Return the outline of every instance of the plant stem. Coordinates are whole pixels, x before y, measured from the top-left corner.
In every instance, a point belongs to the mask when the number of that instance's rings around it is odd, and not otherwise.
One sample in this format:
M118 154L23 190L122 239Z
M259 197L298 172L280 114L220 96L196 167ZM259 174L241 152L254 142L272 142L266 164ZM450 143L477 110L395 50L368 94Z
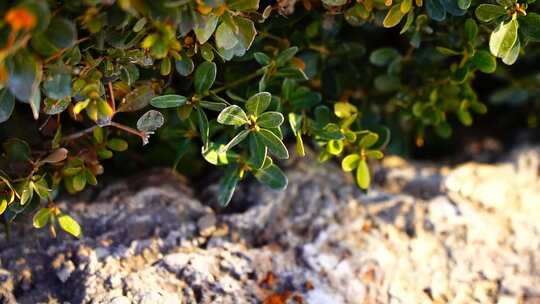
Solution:
M102 127L106 127L110 126L125 131L125 132L139 136L143 141L145 144L148 140L148 135L150 135L146 132L140 131L135 129L116 122L111 122L108 124ZM95 125L93 126L75 133L69 135L62 138L60 142L64 142L74 140L83 136L89 133L90 133L99 126Z
M70 141L76 139L85 135L88 133L90 133L99 126L95 125L93 126L75 133L69 135L62 138L61 141L61 142Z

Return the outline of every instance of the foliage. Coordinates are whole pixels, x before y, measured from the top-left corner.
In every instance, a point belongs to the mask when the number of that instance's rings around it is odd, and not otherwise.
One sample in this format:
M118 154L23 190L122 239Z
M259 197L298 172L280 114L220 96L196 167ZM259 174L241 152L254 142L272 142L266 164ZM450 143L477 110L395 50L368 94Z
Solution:
M229 202L238 183L249 175L272 188L280 190L287 186L287 179L275 161L290 158L286 142L294 142L297 155L305 156L305 144L318 148L320 161L340 159L344 171L355 171L357 185L366 191L370 185L369 162L383 157L383 151L411 133L422 146L426 132L433 130L442 137L451 137L454 119L467 126L473 123L473 113L484 114L488 109L478 96L473 82L480 74L491 74L502 85L489 91L493 103L526 102L539 96L537 87L540 77L526 73L515 74L508 66L520 61L533 63L538 56L534 43L540 40L540 20L534 0L365 0L279 1L274 4L256 0L156 0L152 1L136 0L11 0L0 3L0 121L3 152L0 162L0 213L5 226L32 213L35 228L48 226L54 234L56 225L77 238L81 235L81 228L73 218L61 211L53 201L60 190L75 193L97 183L107 161L134 144L133 136L144 145L150 142L157 158L168 159L175 169L203 162L224 169L217 200L224 206Z

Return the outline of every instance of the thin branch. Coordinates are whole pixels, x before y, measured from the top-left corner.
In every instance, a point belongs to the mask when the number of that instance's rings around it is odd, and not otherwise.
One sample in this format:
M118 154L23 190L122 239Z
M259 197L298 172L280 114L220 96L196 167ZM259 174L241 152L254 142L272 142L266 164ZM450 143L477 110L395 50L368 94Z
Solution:
M69 135L64 137L62 137L60 141L62 142L74 140L83 136L89 133L94 132L92 131L98 127L99 126L95 125L93 126L75 133Z

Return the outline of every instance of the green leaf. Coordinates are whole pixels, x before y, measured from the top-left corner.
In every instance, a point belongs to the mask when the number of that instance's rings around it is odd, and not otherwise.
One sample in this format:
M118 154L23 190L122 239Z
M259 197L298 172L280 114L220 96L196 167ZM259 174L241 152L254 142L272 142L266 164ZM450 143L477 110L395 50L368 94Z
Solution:
M493 57L489 51L483 50L478 50L475 54L473 58L471 60L474 65L481 71L484 73L491 73L495 72L497 66L495 57Z
M253 21L249 19L236 16L234 20L238 28L238 32L236 35L236 37L243 47L246 50L250 48L253 42L257 32Z
M229 9L242 11L249 10L257 10L259 7L259 0L231 0L226 2Z
M5 141L2 145L7 157L7 160L11 162L22 162L30 160L30 155L31 151L28 143L20 139L16 138L12 138Z
M280 168L273 164L266 168L257 170L254 175L257 180L273 189L278 190L284 190L287 186L288 182L287 178Z
M356 173L356 179L357 183L360 188L365 190L369 188L371 180L369 169L367 164L365 160L360 160L358 164L358 165Z
M540 39L540 15L533 12L528 12L526 16L522 16L518 18L520 32L528 38L529 40L538 42Z
M260 141L256 135L252 132L249 136L249 145L250 161L255 168L258 169L262 167L267 156L267 152L268 150L266 146Z
M288 115L289 123L292 130L295 135L299 135L301 133L302 125L302 116L297 114L293 112L290 112Z
M466 20L464 28L465 34L468 41L473 41L476 39L478 32L478 26L476 22L472 19L470 18Z
M179 95L163 95L161 96L157 96L151 99L150 104L155 107L158 108L171 108L178 107L187 103L187 99L185 96Z
M150 110L144 114L138 119L137 124L137 129L144 132L153 132L159 128L164 124L164 118L162 114L158 111L154 110Z
M249 130L243 130L240 132L231 139L226 145L221 147L220 152L225 152L242 142L247 136L250 132Z
M373 64L377 66L382 67L387 65L391 62L393 61L400 56L399 52L395 49L393 48L381 48L374 51L370 54L369 61Z
M130 112L137 111L146 107L151 101L155 94L151 86L147 84L139 86L134 89L126 95L123 101L118 108L117 112Z
M48 222L50 218L51 214L51 209L49 208L42 208L34 215L33 220L33 226L38 229L43 228Z
M404 13L400 10L401 5L400 4L396 4L389 10L384 20L383 21L383 26L387 28L390 28L395 26L398 25L404 16Z
M85 188L86 184L86 174L83 172L81 172L73 176L72 181L73 189L76 191L81 191Z
M253 115L258 116L266 110L270 104L271 100L271 94L267 92L260 92L250 97L246 102L246 109L248 114L252 114Z
M33 196L33 182L29 181L31 182L25 183L23 184L18 192L19 194L20 192L20 204L23 205L30 201L32 201L31 200Z
M400 87L401 82L399 77L387 75L380 75L376 77L374 81L374 85L376 89L382 92L390 92L398 90Z
M502 16L506 15L507 12L505 8L499 5L489 4L481 4L476 8L475 13L476 16L480 21L485 22L489 22L494 20Z
M403 0L400 5L400 11L404 14L406 14L411 10L412 6L412 0Z
M66 232L77 238L80 238L81 234L81 228L77 221L70 216L66 214L61 214L58 218L58 222L61 228Z
M107 147L114 151L120 152L123 151L127 150L128 146L128 144L125 140L118 138L113 138L107 141Z
M222 124L229 125L237 126L241 126L247 123L248 119L246 114L239 106L235 105L232 105L222 110L218 116L217 121Z
M217 26L218 20L219 22L219 17L214 15L206 16L203 16L205 15L199 17L203 19L203 22L201 22L203 26L194 28L194 32L196 36L197 40L200 44L204 44L211 37L215 30Z
M378 141L379 137L377 133L368 132L365 136L364 135L361 139L359 143L359 146L362 148L366 149L371 147Z
M266 112L257 117L256 124L261 127L269 129L270 128L276 128L280 126L284 121L284 116L280 112L270 111L271 112Z
M503 63L508 64L506 65L511 65L515 63L519 55L520 49L520 43L519 39L518 39L512 48L502 59Z
M302 137L300 133L296 134L296 145L295 147L298 154L299 155L302 157L306 156L305 155L305 150Z
M347 0L322 0L323 4L327 6L341 6L347 3Z
M463 109L459 109L456 114L457 114L458 118L461 122L463 125L468 126L472 125L473 121L472 117L469 111Z
M74 44L77 39L77 31L74 23L68 19L59 17L55 17L50 22L49 26L45 32L47 39L58 48L66 48L70 47Z
M238 170L235 166L231 166L226 169L225 174L219 185L217 198L218 202L221 206L227 206L232 198L237 185L240 179L238 172Z
M448 56L452 56L461 55L462 53L458 51L457 51L444 47L437 46L436 49L438 52L444 55Z
M426 12L430 18L436 21L443 21L446 17L446 12L445 8L440 1L441 0L426 0L425 3Z
M289 159L289 154L285 146L279 137L272 132L266 129L261 129L254 133L262 143L268 148L270 153L281 159Z
M348 172L350 172L357 168L360 160L360 156L357 154L351 154L349 155L348 155L343 159L341 164L343 171Z
M287 49L286 49L279 54L276 58L276 62L277 66L281 66L292 59L298 51L298 47L291 47Z
M58 73L51 76L43 82L43 87L47 96L53 99L61 99L65 97L70 97L72 93L71 79L71 75Z
M255 52L253 55L255 59L259 64L264 66L268 65L271 61L271 58L267 55L265 53L259 52Z
M465 10L469 8L471 4L472 0L457 0L457 4L460 9Z
M491 53L496 56L501 58L506 56L512 48L516 42L518 37L518 22L514 19L513 19L506 23L500 23L497 27L492 33L490 37L489 45Z
M41 68L33 55L25 51L17 52L12 61L8 63L9 76L7 86L13 95L18 99L28 103L35 92L38 88L39 80L40 80Z
M450 137L452 133L452 129L450 125L446 122L443 122L437 125L435 130L438 135L444 138L448 138Z
M384 155L381 151L377 150L370 150L365 152L365 155L370 158L381 159L385 156Z
M224 21L218 27L215 33L216 46L219 48L222 48L226 50L230 50L231 49L239 42L237 36L235 35L235 31L228 23Z
M15 103L15 99L13 95L5 88L0 90L0 123L7 121L10 117L13 111Z
M333 155L339 155L343 151L344 145L343 141L341 140L330 140L327 145L326 148L327 152Z
M204 147L208 147L209 137L209 124L208 119L205 113L201 108L197 108L198 124L199 131L201 138Z
M190 57L184 56L179 60L175 60L175 67L177 72L182 76L188 76L193 72L194 68L194 63L193 61Z
M205 61L198 66L195 72L194 79L194 85L196 93L200 94L208 91L212 86L215 80L217 71L216 64L212 62Z
M212 111L221 111L228 106L226 104L222 102L214 102L201 100L199 103L200 106L206 109L208 109Z
M36 181L32 183L32 187L35 192L36 193L37 193L40 198L44 199L48 197L51 190L52 189L49 189L47 182L44 176L43 176Z
M69 106L71 103L71 98L69 97L65 97L61 99L56 99L46 98L44 101L43 112L44 112L49 115L54 115L59 114L66 110Z
M8 206L8 201L6 197L0 197L0 215L2 215L4 213Z

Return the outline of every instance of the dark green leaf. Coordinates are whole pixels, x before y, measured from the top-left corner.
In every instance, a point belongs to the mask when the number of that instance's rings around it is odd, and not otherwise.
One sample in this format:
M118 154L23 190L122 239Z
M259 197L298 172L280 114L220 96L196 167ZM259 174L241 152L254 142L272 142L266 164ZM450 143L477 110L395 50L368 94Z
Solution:
M276 59L276 63L279 67L280 66L284 64L293 58L298 51L298 47L291 47L281 52Z
M476 8L475 13L476 16L480 21L485 22L489 22L494 20L502 16L506 15L506 13L507 13L505 8L499 5L489 4L481 4Z
M266 110L270 104L271 100L271 94L267 92L261 92L254 95L247 100L246 105L246 109L248 114L252 114L253 115L258 116Z
M280 168L273 164L268 167L263 169L256 170L254 175L258 181L268 186L273 189L278 190L284 190L287 186L288 182L287 178Z
M266 158L267 154L267 148L258 138L253 132L249 136L249 145L250 161L253 165L257 169L262 167Z
M201 108L197 108L198 124L199 131L201 138L204 147L208 147L209 137L209 124L208 119L205 113Z
M400 56L399 52L396 49L392 48L381 48L376 50L371 53L369 59L372 64L382 67L387 65L394 60Z
M216 76L217 69L215 63L205 61L198 66L195 72L194 79L194 83L195 91L200 94L205 92L209 90L212 86L215 80Z
M279 112L276 112L272 111L270 112L266 112L258 116L256 123L260 127L269 129L270 128L274 128L278 127L283 123L284 119L283 115Z
M10 117L12 113L14 108L15 100L14 96L5 88L0 90L0 123L7 121Z
M40 66L33 55L23 51L24 52L17 52L13 59L8 65L9 73L9 77L7 85L13 95L18 99L28 103L35 92L38 88L40 78L41 70Z
M192 59L186 56L185 56L181 58L183 59L177 60L175 62L175 67L177 72L182 76L187 76L191 74L193 72L194 68L194 64Z
M123 151L127 150L128 146L128 144L125 140L118 138L112 138L107 141L107 147L114 151L120 152Z
M225 152L242 142L247 136L250 132L249 130L243 130L236 135L224 146L223 145L219 152Z
M218 193L217 197L218 201L221 206L227 206L231 199L234 193L236 187L240 179L237 167L231 166L226 169L225 174L219 185Z
M187 99L185 96L179 95L163 95L161 96L157 96L153 98L150 102L151 105L157 108L171 108L178 107L187 103Z
M43 86L45 93L49 98L56 99L61 99L65 97L70 97L72 93L71 90L72 86L71 85L71 75L58 73L51 76L43 82Z
M475 54L473 58L471 59L473 64L481 71L485 73L491 73L495 72L497 66L495 57L492 56L488 51L484 50L480 50L475 53Z
M443 5L441 4L440 0L425 0L425 5L428 16L432 19L436 21L443 21L446 17L446 11Z
M519 26L520 31L531 41L540 41L540 15L533 12L528 12L526 16L522 16L518 18Z
M289 154L285 146L279 137L272 132L265 129L261 129L255 133L259 140L268 148L270 153L281 159L289 159Z
M59 17L54 17L51 21L45 33L48 40L58 48L66 48L70 47L74 44L77 39L77 31L74 23L67 19Z

